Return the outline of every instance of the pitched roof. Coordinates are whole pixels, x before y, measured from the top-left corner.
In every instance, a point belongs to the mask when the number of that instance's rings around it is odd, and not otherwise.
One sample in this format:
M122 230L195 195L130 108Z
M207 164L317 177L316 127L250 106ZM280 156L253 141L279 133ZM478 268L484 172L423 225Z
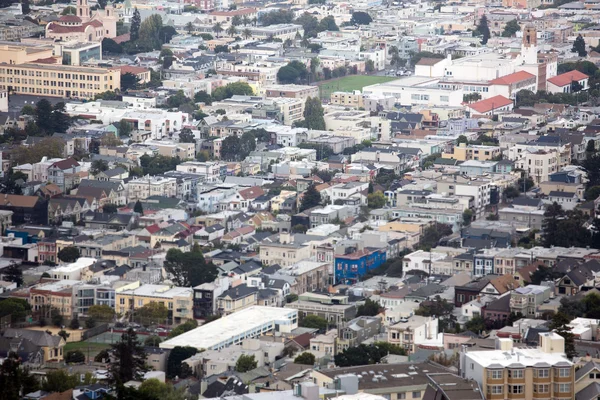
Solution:
M505 97L501 95L498 95L493 97L473 103L468 105L468 107L480 113L490 112L491 111L512 104L512 100Z
M0 206L14 206L25 207L30 208L35 206L39 199L37 196L28 196L18 195L4 194L0 194Z
M119 67L121 75L123 75L127 73L130 73L135 75L147 72L150 71L146 68L145 68L134 66L125 65Z
M589 76L577 70L573 70L556 76L546 80L556 86L561 87L569 85L574 81L578 81L584 79L589 78Z
M50 166L50 168L54 167L58 168L62 170L67 169L74 167L80 166L80 165L75 159L71 158L67 158L67 159L56 162Z
M510 85L519 82L527 80L535 77L535 75L525 71L519 71L514 73L510 74L491 80L490 83L500 85Z
M249 188L243 189L239 191L239 195L246 200L250 199L254 199L265 194L264 189L263 191L262 187L256 186L254 186Z
M511 274L507 274L491 279L490 282L495 288L501 294L514 289L520 286L518 282L514 278Z
M416 65L427 66L432 66L440 62L446 60L443 58L421 58L417 63Z

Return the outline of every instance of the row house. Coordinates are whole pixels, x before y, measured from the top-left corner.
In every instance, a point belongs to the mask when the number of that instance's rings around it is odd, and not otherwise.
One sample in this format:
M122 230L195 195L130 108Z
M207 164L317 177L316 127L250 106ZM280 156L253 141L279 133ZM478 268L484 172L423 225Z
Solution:
M128 184L128 199L130 202L139 200L143 200L149 197L154 196L175 197L177 193L177 179L170 177L153 177L147 174L146 176L133 179Z
M60 196L51 198L48 202L48 224L59 224L63 221L70 221L77 224L87 212L97 209L97 204L96 200L92 198L92 203L90 204L86 198L83 197Z
M53 163L48 169L48 181L55 184L64 192L69 190L75 186L78 185L81 179L81 165L74 159L69 158Z

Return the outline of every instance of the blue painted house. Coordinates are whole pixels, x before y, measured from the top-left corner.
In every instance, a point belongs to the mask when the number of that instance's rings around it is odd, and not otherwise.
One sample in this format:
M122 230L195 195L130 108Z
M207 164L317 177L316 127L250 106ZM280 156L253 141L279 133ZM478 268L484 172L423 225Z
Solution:
M347 254L340 255L336 255L335 260L335 283L351 284L356 282L368 272L382 265L386 260L386 249L370 248L365 248L361 250L357 250Z

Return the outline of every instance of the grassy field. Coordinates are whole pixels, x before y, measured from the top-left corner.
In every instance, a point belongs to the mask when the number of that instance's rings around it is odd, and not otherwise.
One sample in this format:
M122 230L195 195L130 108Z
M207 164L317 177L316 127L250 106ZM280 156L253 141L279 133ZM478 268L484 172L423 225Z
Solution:
M102 350L110 348L110 343L96 343L84 341L82 342L72 342L66 343L63 351L65 355L69 351L78 350L82 351L88 357L88 348L89 350L89 357L93 360L96 355Z
M361 90L365 86L397 80L399 78L393 77L381 76L351 75L338 79L325 82L318 84L320 88L320 93L321 99L329 99L332 92L339 91L349 92L355 90Z

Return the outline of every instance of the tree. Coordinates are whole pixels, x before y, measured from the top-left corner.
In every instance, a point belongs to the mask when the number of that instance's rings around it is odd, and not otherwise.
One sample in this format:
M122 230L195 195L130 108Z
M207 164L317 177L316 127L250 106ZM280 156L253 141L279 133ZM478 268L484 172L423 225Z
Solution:
M597 199L600 195L600 186L593 186L589 188L585 192L584 196L586 201L592 201Z
M249 28L245 28L242 32L242 36L247 40L251 37L252 37L252 32Z
M521 28L516 19L513 19L506 24L504 29L502 33L502 37L512 37L518 32L522 29Z
M172 379L177 376L180 378L184 378L182 375L182 368L183 361L192 356L198 353L197 349L193 347L187 347L175 346L171 351L167 363L167 369L166 374L169 379Z
M87 316L96 320L105 322L112 321L114 317L115 313L114 309L107 305L93 305L88 308Z
M307 315L301 319L299 324L301 327L317 329L322 332L326 330L328 326L328 321L324 318L320 317L316 315Z
M91 329L95 327L96 325L96 320L93 318L87 318L85 321L85 325L86 329Z
M321 195L316 189L315 185L310 185L303 195L300 207L300 212L320 205L321 201Z
M472 318L464 324L464 329L467 330L471 331L475 333L479 333L485 331L486 329L485 321L482 316L477 316Z
M380 191L376 191L378 192L368 194L367 198L368 202L368 207L372 209L377 209L382 208L385 206L386 202L386 198L384 194Z
M488 24L488 20L485 14L480 18L480 19L476 29L473 33L474 36L481 36L481 44L483 45L487 44L488 41L491 36Z
M375 70L375 65L373 60L369 59L365 61L365 68L366 72L374 72ZM393 62L393 59L392 60Z
M456 145L460 145L461 143L468 144L469 142L468 138L464 135L460 135L457 139L456 143L458 144Z
M512 199L520 196L520 192L519 189L514 186L508 186L503 192L507 199Z
M233 37L238 33L237 29L235 25L231 24L228 28L227 30L227 34L231 37Z
M62 327L64 321L64 317L63 316L57 309L53 309L52 311L51 320L53 325L57 327Z
M279 10L272 11L261 15L260 21L263 26L275 25L280 24L290 24L294 19L295 15L293 10L277 9Z
M238 359L235 366L235 369L237 372L244 373L254 369L257 368L257 362L254 355L250 355L242 354Z
M122 92L124 92L130 89L135 89L137 86L140 79L134 74L130 72L128 72L122 75L121 76L121 86L120 88Z
M75 374L71 375L66 370L62 369L57 369L55 370L51 370L46 372L45 378L42 385L42 390L49 392L53 392L57 393L64 392L75 387L80 384L79 376Z
M9 282L13 282L17 284L17 288L23 285L23 273L19 265L15 263L11 263L3 272L2 277L3 280Z
M378 302L368 299L367 299L364 304L358 306L356 316L375 316L379 314L380 308L380 306Z
M369 25L372 21L372 19L368 13L360 11L356 11L358 12L353 12L350 22L351 24L356 25Z
M235 83L230 83L223 87L223 86L219 87L214 90L212 94L212 98L216 101L220 101L225 99L230 98L235 95L252 95L253 91L251 87L245 82L233 82Z
M576 348L575 350L574 335L572 332L572 328L568 326L571 320L567 315L561 312L559 312L554 314L550 325L550 329L556 333L564 338L565 355L571 359L577 355Z
M237 160L240 154L241 150L241 141L239 137L235 136L228 136L222 141L221 148L221 160L233 161Z
M191 21L189 22L185 25L186 32L187 30L188 34L191 34L193 32L194 28L194 27Z
M589 156L583 161L582 166L587 173L587 177L588 181L586 186L588 189L595 186L600 186L600 153L595 153Z
M452 228L450 225L442 224L436 224L435 226L431 226L425 229L423 234L420 239L418 248L428 252L432 247L437 246L441 238L452 234Z
M165 305L161 304L157 302L150 302L142 307L135 310L135 316L137 320L145 326L164 323L167 319L169 312Z
M60 250L57 255L58 257L61 261L69 263L74 262L80 257L80 253L79 249L72 246L67 246Z
M163 61L162 62L163 69L168 69L172 66L174 57L172 50L165 48L166 49L162 49L159 55L159 60Z
M200 91L194 94L194 102L199 103L203 103L206 105L210 106L212 103L212 96L205 91Z
M137 214L143 215L144 212L142 204L140 200L137 200L134 206L134 212L139 213Z
M337 25L333 16L329 16L322 18L319 22L317 28L317 32L330 31L339 31L339 27Z
M572 48L571 52L577 53L579 57L583 57L587 56L586 44L584 39L580 33L575 40Z
M84 363L86 358L84 353L82 351L78 350L74 350L72 351L68 351L65 356L65 361L67 364L74 363Z
M298 61L292 61L285 66L280 68L277 74L277 78L280 83L285 84L289 84L298 83L307 79L308 75L308 71L305 64Z
M177 326L176 328L172 329L168 336L170 338L172 338L182 334L186 332L196 328L198 324L195 319L192 319L188 320L184 323Z
M179 142L182 143L196 143L193 133L190 128L184 128L180 131L179 138Z
M108 203L103 206L102 209L103 212L109 214L114 214L118 212L118 207L116 204Z
M141 22L141 17L138 9L135 7L131 21L130 30L130 41L132 42L136 42L139 38L139 34Z
M559 234L560 233L556 231L559 229L559 220L564 216L564 212L561 205L560 205L555 202L553 204L549 205L546 209L544 213L544 218L542 222L542 240L544 247L550 247L557 244Z
M148 347L159 347L159 345L162 341L160 337L155 335L153 335L147 337L144 342L144 345Z
M109 169L109 165L107 161L105 160L93 160L89 171L92 175L96 176L101 172L103 172Z
M335 356L335 363L337 367L346 367L364 365L375 364L380 363L382 358L390 354L399 355L405 355L406 353L402 347L385 342L376 342L370 345L360 344L359 346L346 348Z
M173 279L177 286L196 286L205 283L214 281L218 275L218 271L215 265L211 262L207 263L198 247L195 245L191 252L184 253L177 249L169 249L164 263L164 267L167 272Z
M163 26L162 22L162 18L159 14L154 14L142 21L140 26L139 33L139 38L137 44L142 51L149 51L156 50L161 48L162 42L160 37L160 33Z
M108 38L104 38L102 41L102 50L104 53L115 54L121 54L123 53L123 49L121 45L117 43L112 39Z
M143 347L138 341L136 332L130 327L127 332L123 333L119 341L111 346L113 351L114 360L110 366L111 379L121 384L133 380L140 380L147 368L145 364L146 354Z
M80 326L79 321L77 318L73 318L70 323L69 326L70 329L73 330L78 330Z
M70 6L66 6L61 13L61 15L75 15L77 14L77 10L76 7Z
M40 389L38 380L30 374L29 368L22 365L19 356L13 352L8 352L0 367L0 386L2 390L0 398L8 400L18 400L23 398L22 394L30 393Z
M303 353L299 355L294 359L294 363L299 364L305 365L309 365L311 366L315 364L316 359L314 355L314 354L307 352L303 352Z
M313 130L326 130L326 127L324 117L324 111L320 99L316 97L312 98L308 97L305 104L305 109L303 114L306 128Z
M4 317L11 314L11 322L23 322L30 313L31 307L25 300L12 298L8 298L0 302L0 317Z
M47 99L42 99L36 103L35 112L35 121L37 126L41 129L46 132L52 132L52 112L53 110L52 105Z
M216 35L218 39L220 33L223 32L223 28L221 23L219 22L218 22L213 25L212 30Z
M466 226L470 225L472 221L473 217L473 213L472 210L468 209L465 209L463 212L462 216L463 220L463 225Z

